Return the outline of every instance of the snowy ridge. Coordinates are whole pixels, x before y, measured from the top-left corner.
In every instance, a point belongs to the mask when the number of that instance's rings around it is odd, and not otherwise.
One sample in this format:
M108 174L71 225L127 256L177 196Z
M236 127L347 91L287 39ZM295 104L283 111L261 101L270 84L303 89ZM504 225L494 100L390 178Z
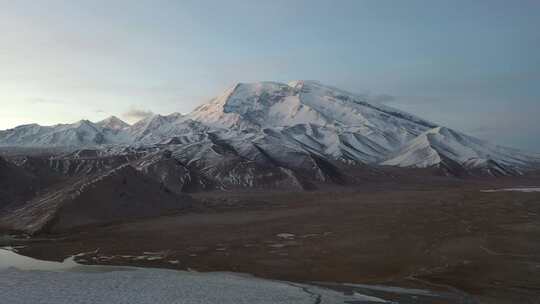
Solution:
M351 164L367 164L406 167L458 166L464 170L482 170L498 175L513 174L540 167L540 156L494 145L447 128L399 110L370 102L369 97L352 93L314 81L300 81L285 83L272 82L239 83L228 89L222 94L188 114L153 115L130 126L114 116L96 123L85 120L76 123L51 126L25 125L0 132L0 146L47 147L93 147L115 154L150 147L160 149L165 147L186 165L196 164L199 169L210 174L219 174L214 170L224 170L221 161L243 163L242 174L252 175L255 169L246 167L248 161L263 166L277 166L282 171L307 166L314 158ZM252 176L241 178L237 175L229 178L229 183L253 184ZM297 160L289 159L301 155ZM230 163L227 170L233 170ZM318 179L323 180L322 174Z
M125 143L127 140L122 130L109 128L107 127L109 123L114 124L114 127L118 127L117 122L111 121L103 121L96 123L86 120L82 120L72 124L61 124L50 126L42 126L35 124L24 125L5 131L0 131L0 146L24 146L31 147L74 146L78 147L91 146L106 144Z
M489 143L444 127L437 127L425 132L407 144L401 149L394 153L394 155L382 163L384 165L404 167L428 167L440 164L444 159L448 159L462 165L466 168L485 168L493 165L496 170L503 171L507 168L512 168L520 171L530 169L531 166L540 164L540 157L526 154L517 150L494 145Z
M186 143L201 140L204 136L205 131L209 130L209 128L179 113L174 113L166 116L160 115L154 115L136 123L127 130L130 139L130 143L135 144L143 145L163 143L169 140L174 139L180 143Z

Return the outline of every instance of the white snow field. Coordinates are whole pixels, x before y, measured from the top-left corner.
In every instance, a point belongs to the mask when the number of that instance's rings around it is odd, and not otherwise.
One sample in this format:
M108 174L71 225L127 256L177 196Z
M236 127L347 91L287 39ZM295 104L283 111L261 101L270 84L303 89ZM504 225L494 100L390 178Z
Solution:
M217 303L222 304L261 303L384 303L388 301L376 297L359 294L346 295L339 292L308 285L260 279L246 275L227 273L202 273L145 268L123 267L82 266L75 263L71 257L62 263L41 261L21 256L9 250L0 249L0 302L12 304L91 304L120 304L167 303L198 304Z
M0 271L7 269L11 267L16 268L22 270L66 270L71 269L79 265L75 262L73 257L67 259L63 262L44 261L35 259L21 255L15 253L16 249L11 247L5 247L5 249L0 249Z

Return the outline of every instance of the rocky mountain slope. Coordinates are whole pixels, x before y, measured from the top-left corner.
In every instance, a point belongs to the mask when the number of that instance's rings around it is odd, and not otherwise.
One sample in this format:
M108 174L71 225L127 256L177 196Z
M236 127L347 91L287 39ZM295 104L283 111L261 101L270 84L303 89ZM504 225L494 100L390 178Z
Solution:
M24 201L21 197L11 197L11 203L0 207L0 228L30 233L45 232L57 232L93 224L103 224L145 217L168 214L186 209L193 203L193 199L176 188L182 181L176 168L172 167L161 158L150 162L146 159L137 160L133 162L127 162L126 158L112 160L105 163L98 159L89 159L76 165L70 165L77 161L61 159L48 162L50 167L48 177L56 182L32 196L26 196ZM154 167L163 167L170 171L174 171L175 175L169 176L162 173L156 174L150 170ZM47 162L39 164L34 160L32 166L43 166L40 170L45 171ZM29 174L25 167L30 168L27 161L19 170L25 174ZM65 178L61 179L50 178L56 174ZM120 164L110 169L111 165L116 162ZM5 173L5 168L0 168L0 174ZM25 181L16 185L26 185ZM86 170L92 167L92 173ZM82 167L82 171L74 170Z
M5 207L15 202L20 202L34 195L39 188L39 181L36 176L13 164L0 157L0 210Z

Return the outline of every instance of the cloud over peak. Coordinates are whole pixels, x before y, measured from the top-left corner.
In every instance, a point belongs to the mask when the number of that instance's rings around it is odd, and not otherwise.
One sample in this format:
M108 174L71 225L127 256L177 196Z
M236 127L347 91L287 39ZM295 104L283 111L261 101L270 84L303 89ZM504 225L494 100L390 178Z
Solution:
M131 109L121 115L123 119L124 119L131 123L134 123L141 120L151 116L155 113L151 112L153 111L140 109L135 108L131 108Z

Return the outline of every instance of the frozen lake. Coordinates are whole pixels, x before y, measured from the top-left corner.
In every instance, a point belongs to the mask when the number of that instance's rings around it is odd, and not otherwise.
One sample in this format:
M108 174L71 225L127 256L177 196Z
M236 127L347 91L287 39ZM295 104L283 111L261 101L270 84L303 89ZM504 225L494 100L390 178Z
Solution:
M356 293L347 295L337 291L308 285L260 279L246 275L227 273L202 273L145 268L123 267L82 266L75 263L73 257L61 262L42 261L22 256L10 250L0 249L0 292L3 303L17 304L38 303L46 304L111 303L137 304L142 303L178 303L189 304L218 303L222 304L257 303L387 303L381 298Z

